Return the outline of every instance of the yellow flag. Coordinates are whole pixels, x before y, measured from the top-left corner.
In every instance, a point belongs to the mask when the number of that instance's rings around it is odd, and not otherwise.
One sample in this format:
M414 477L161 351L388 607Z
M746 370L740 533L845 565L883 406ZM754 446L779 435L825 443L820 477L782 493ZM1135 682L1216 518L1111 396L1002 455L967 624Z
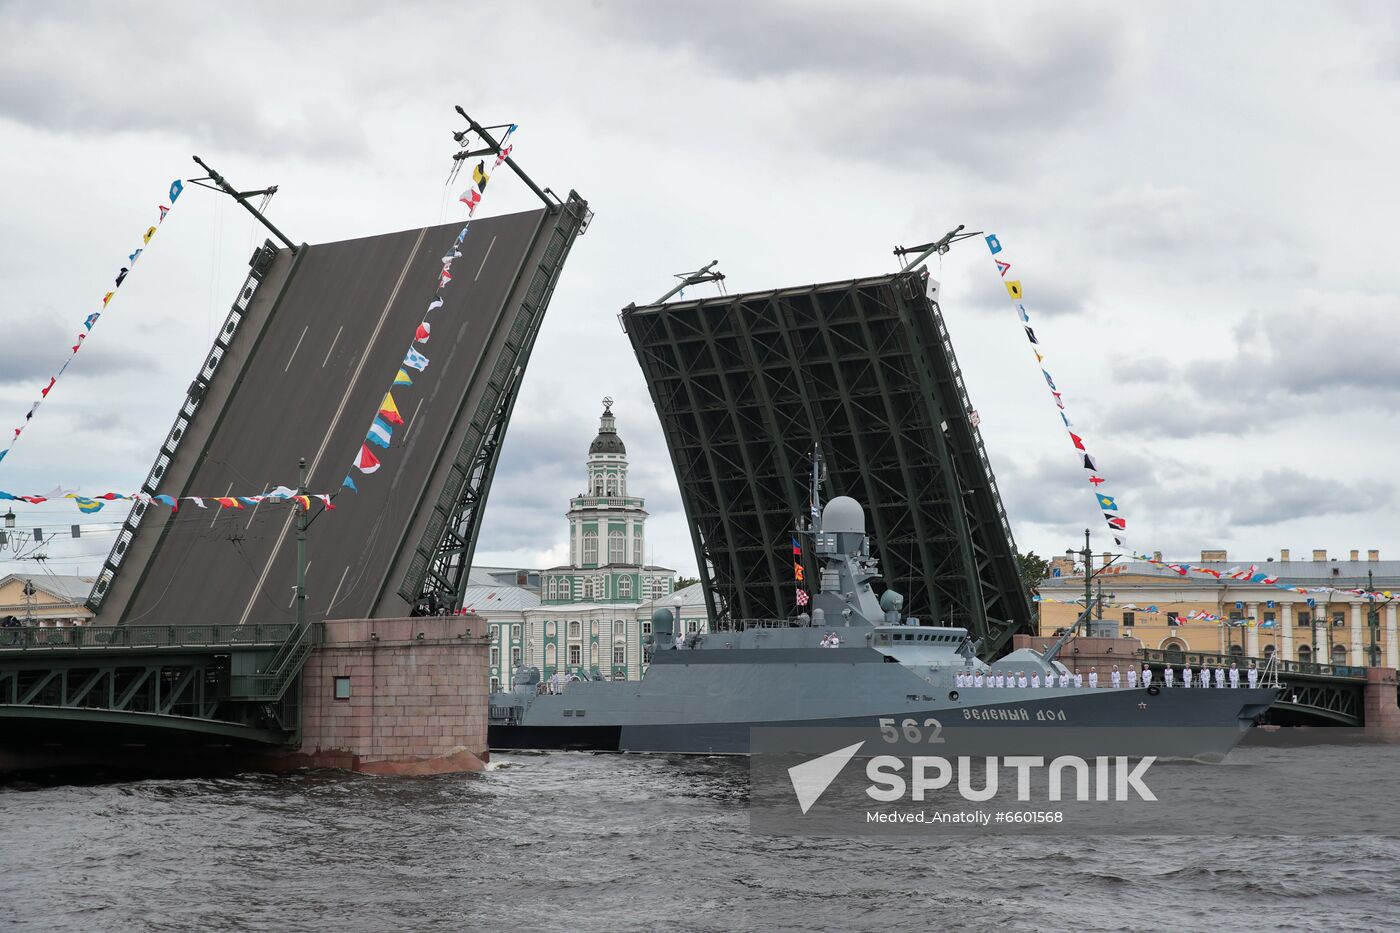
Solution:
M1023 295L1021 284L1019 280L1012 280L1005 283L1008 293L1012 299L1020 299Z
M151 226L146 232L143 238L143 243L148 245L149 241L156 232L156 226Z
M391 392L385 394L385 396L378 413L382 417L389 423L399 425L404 424Z

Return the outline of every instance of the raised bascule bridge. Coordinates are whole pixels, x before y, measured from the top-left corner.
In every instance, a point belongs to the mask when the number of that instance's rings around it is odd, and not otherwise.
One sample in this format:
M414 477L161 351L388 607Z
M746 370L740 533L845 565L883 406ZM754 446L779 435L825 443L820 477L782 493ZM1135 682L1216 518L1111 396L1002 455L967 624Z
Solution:
M424 350L432 363L401 396L401 418L379 473L367 477L349 469L430 299L461 222L318 244L295 243L267 222L276 237L253 251L247 275L213 344L200 363L141 490L170 496L256 494L286 482L305 458L307 490L337 490L351 471L359 490L340 489L333 515L310 511L304 623L298 621L296 515L266 502L241 509L164 508L136 503L107 557L87 604L96 613L91 626L32 630L0 638L0 762L15 742L227 743L278 747L297 746L304 725L300 681L331 620L366 620L358 641L387 642L397 619L408 640L429 641L419 629L454 619L426 612L458 609L503 440L537 334L572 245L592 217L587 203L575 191L562 198L538 187L508 158L504 160L543 202L538 209L472 220ZM482 633L459 619L448 636L485 653ZM256 214L246 197L211 170L209 179ZM501 151L487 129L470 122L487 142L470 156Z

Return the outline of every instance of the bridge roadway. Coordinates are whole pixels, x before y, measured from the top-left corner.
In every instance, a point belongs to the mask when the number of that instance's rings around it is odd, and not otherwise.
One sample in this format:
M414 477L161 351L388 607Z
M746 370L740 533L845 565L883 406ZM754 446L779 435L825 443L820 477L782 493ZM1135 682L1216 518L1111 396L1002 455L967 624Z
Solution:
M499 354L501 322L530 260L542 248L547 212L538 210L473 221L443 296L445 305L428 316L433 328L427 344L413 344L431 360L425 372L410 372L414 385L393 390L405 424L395 428L390 449L372 448L384 464L373 476L350 467L434 292L440 267L462 224L430 227L279 252L252 310L262 328L257 337L240 331L243 370L218 412L202 411L203 449L191 431L160 491L176 495L249 495L296 483L298 457L306 457L310 492L335 492L350 472L360 492L341 491L332 514L315 515L308 538L307 620L407 615L408 609L389 576L401 551L412 550L437 491L432 484L452 458L460 410L470 411ZM177 515L152 509L97 621L138 625L275 623L294 620L295 539L292 509L284 503L221 511L183 503Z

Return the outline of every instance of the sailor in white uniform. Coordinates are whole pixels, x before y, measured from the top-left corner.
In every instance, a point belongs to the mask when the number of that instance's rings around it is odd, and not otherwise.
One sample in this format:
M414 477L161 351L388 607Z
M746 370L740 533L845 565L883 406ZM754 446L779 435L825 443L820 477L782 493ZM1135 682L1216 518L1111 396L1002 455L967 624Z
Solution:
M1030 686L1033 688L1039 688L1041 685L1040 676L1038 672L1032 672L1030 679Z
M995 686L999 688L1005 688L1006 684L1006 679L1004 673L997 673Z
M1174 679L1175 673L1173 668L1168 664L1164 669L1164 676L1165 686L1170 689L1174 686Z
M1053 688L1055 685L1057 676L1055 670L1052 668L1045 676L1043 683L1045 687Z
M1214 675L1215 687L1219 689L1223 689L1225 685L1225 679L1226 673L1224 668L1216 667L1214 670Z
M974 678L974 686L979 688L985 685L984 673L981 671L976 671Z
M1190 666L1189 663L1184 665L1182 673L1183 677L1183 687L1190 688L1193 684L1194 675Z
M1117 666L1115 665L1112 670L1110 675L1111 685L1114 688L1119 688L1121 685L1121 675Z
M1024 672L1018 672L1017 679L1017 686L1023 689L1028 686L1028 682L1027 677Z
M1135 666L1127 668L1127 679L1129 688L1137 688L1138 672Z
M1089 688L1098 688L1098 673L1097 669L1089 671L1088 678Z
M1153 677L1153 673L1150 668L1144 665L1141 673L1142 683L1145 688L1150 688L1152 685Z
M1253 689L1258 687L1259 672L1252 662L1246 673L1249 688Z
M1071 676L1067 671L1061 673L1059 676L1059 686L1062 688L1069 688L1071 681Z
M1083 686L1084 678L1082 673L1076 672L1073 678L1075 688L1082 688Z
M1237 667L1237 663L1232 663L1228 673L1229 682L1231 689L1237 689L1240 685L1240 673Z
M1203 666L1199 673L1199 680L1201 688L1208 688L1210 685L1210 672L1208 668Z

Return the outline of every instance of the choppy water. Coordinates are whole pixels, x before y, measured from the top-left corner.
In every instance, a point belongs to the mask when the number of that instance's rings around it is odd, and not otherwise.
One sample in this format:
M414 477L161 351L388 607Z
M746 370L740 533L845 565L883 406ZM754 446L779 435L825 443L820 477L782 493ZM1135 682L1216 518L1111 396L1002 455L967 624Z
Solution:
M1216 837L1204 826L1198 836L1149 838L803 839L754 836L747 829L747 766L742 760L560 754L498 755L488 775L395 779L329 773L43 787L19 783L0 787L0 927L28 930L616 930L869 929L1036 930L1394 929L1400 922L1400 839L1364 836L1280 838L1265 824L1257 836ZM1337 748L1287 760L1276 750L1243 749L1234 754L1275 767L1389 768L1400 759L1394 749ZM1360 806L1394 807L1399 782L1392 779ZM1278 800L1277 816L1285 828L1288 810L1310 802Z

